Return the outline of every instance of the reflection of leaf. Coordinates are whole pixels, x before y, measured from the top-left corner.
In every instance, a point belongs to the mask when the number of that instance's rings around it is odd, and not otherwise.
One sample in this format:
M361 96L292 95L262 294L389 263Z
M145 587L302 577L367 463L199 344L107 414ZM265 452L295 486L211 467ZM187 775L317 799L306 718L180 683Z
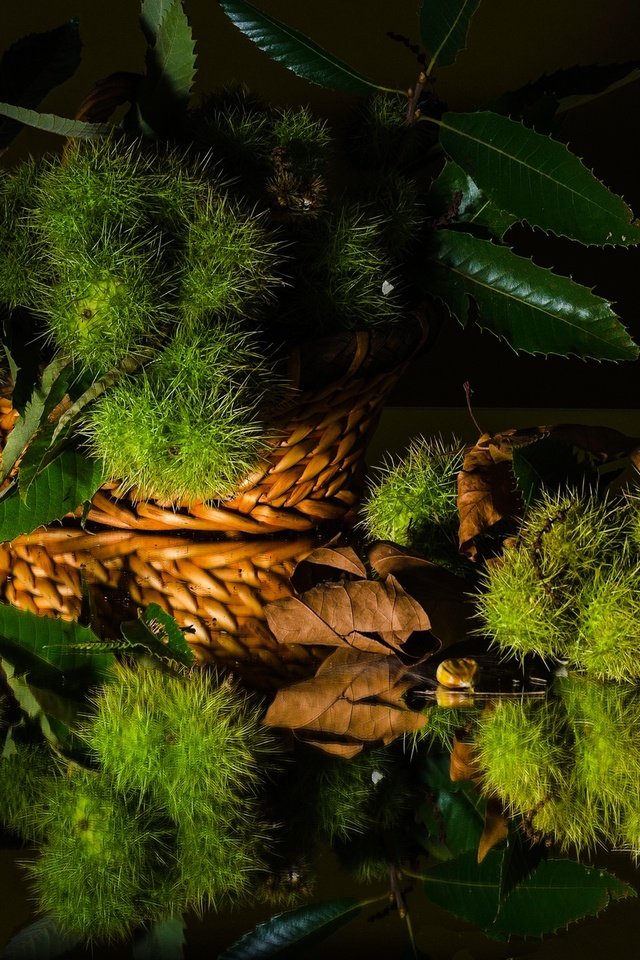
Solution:
M59 930L51 916L45 915L22 929L7 943L2 954L3 960L53 960L64 955L72 950L80 941L80 937L64 934Z
M365 902L352 898L346 898L303 906L278 915L260 924L218 956L218 960L251 960L255 958L272 956L286 950L303 948L323 939L360 912Z
M396 657L364 653L353 649L338 649L321 664L315 677L279 690L265 716L266 725L322 733L328 736L369 742L380 741L387 744L403 733L419 729L427 722L424 715L408 710L400 696L415 682L410 679L402 681L408 670Z
M477 847L477 862L481 863L492 849L507 838L509 832L508 819L499 801L493 797L489 797L486 802L485 814L483 828Z
M451 753L449 774L452 782L467 781L476 782L479 777L479 771L477 759L477 752L473 743L462 740L457 736L455 736L453 742Z

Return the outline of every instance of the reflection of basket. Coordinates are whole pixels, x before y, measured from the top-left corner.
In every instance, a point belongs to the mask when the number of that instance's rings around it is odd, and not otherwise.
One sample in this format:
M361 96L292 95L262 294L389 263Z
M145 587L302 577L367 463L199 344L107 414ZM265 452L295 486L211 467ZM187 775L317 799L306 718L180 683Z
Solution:
M106 531L93 535L77 529L54 528L21 537L0 547L0 588L4 602L40 615L76 620L81 612L84 579L103 637L118 636L121 622L135 618L138 611L154 601L171 614L186 631L186 636L198 658L233 670L255 689L272 689L285 681L312 674L316 658L313 649L279 644L265 625L264 604L292 594L289 577L297 561L308 554L315 544L311 536L288 540L255 538L197 542L180 537L156 536L122 531Z

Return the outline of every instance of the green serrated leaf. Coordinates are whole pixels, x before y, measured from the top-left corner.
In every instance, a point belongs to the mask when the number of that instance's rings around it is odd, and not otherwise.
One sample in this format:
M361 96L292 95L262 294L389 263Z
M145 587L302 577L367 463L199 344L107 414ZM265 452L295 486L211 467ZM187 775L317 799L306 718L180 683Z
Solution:
M13 666L15 674L27 673L30 682L37 687L70 693L103 679L113 662L112 654L99 649L99 640L91 630L74 622L39 615L5 604L0 604L0 655ZM90 654L79 652L73 648L77 644L90 644L92 649Z
M472 18L479 6L481 0L423 0L420 15L421 38L424 45L431 55L426 72L429 76L436 64L443 67L452 64L461 50L465 48L468 30Z
M425 892L431 901L461 918L484 928L491 926L496 918L499 908L500 874L505 851L491 850L480 864L477 863L477 851L471 850L455 858L436 865L429 869L423 877Z
M62 83L74 74L80 63L81 42L78 21L75 17L61 26L45 32L30 34L20 39L7 49L0 61L0 100L22 107L32 108L37 106L50 90ZM0 123L0 149L5 148L21 129L21 124L7 119Z
M27 403L23 412L16 422L7 439L4 449L0 454L2 465L0 480L4 480L14 465L21 452L47 417L64 396L73 375L69 358L55 358L44 370L40 384L36 385L30 399Z
M0 101L0 114L32 127L67 138L71 137L83 139L100 139L109 135L114 129L113 125L108 123L91 123L64 118L52 114L42 113Z
M479 313L478 324L508 342L515 351L612 360L631 360L637 358L639 351L606 300L596 296L587 288L517 255L510 249L462 232L441 229L435 234L426 282L428 291L445 304L464 326L469 315L470 299L476 302Z
M78 936L61 933L51 916L45 915L25 927L12 937L5 947L2 954L3 960L54 960L72 950L82 940Z
M344 898L305 906L280 914L257 926L218 956L217 960L250 960L254 958L274 956L286 949L303 947L323 939L360 912L365 902L351 898Z
M149 44L155 43L162 21L172 4L174 0L143 0L140 13L140 20L141 26Z
M186 925L183 919L180 915L179 917L170 917L164 920L155 922L133 945L132 954L134 960L182 960L186 943L184 932Z
M630 245L640 242L640 228L624 201L602 184L566 146L525 127L522 123L489 111L478 111L469 113L445 113L439 122L441 144L448 156L467 172L487 197L500 208L540 229L590 245Z
M137 620L124 622L121 626L121 632L130 648L143 649L152 656L163 660L171 659L190 667L195 661L195 655L186 641L184 633L173 618L156 603L148 604Z
M308 37L261 11L245 0L219 0L220 5L233 24L265 53L297 75L323 87L351 93L369 94L376 90L388 89L373 82L347 64L331 55Z
M429 195L429 213L436 217L451 217L451 223L466 223L484 228L499 239L503 237L507 230L516 222L516 218L499 208L483 194L470 176L457 164L452 161L447 161L439 175L431 185Z
M576 451L569 445L556 437L549 435L523 447L513 448L512 467L516 482L526 508L538 499L544 490L553 491L568 487L580 489L596 479L597 473L594 466L588 460L580 459Z
M22 501L16 489L0 501L0 542L9 541L22 534L30 533L37 528L62 518L92 497L102 483L103 471L101 463L71 448L65 450L37 476L31 485L26 503Z
M513 936L540 936L554 932L583 917L597 915L608 906L611 901L637 896L634 889L607 871L587 866L581 863L565 860L550 859L542 862L530 877L512 891L502 906L494 924L485 931L491 936L498 938Z
M177 128L184 118L188 104L196 72L195 43L190 25L182 5L182 0L174 0L170 3L154 4L148 11L150 20L155 26L154 38L147 51L147 71L138 91L136 107L139 127L148 135Z

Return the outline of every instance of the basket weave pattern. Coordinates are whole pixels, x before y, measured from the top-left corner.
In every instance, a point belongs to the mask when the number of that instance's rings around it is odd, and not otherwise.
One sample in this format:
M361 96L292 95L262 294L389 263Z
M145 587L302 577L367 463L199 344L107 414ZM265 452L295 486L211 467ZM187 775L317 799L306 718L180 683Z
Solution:
M197 542L181 538L111 530L92 535L76 529L54 529L38 531L0 546L0 590L4 601L35 614L77 620L81 610L83 582L88 586L100 633L107 638L118 637L121 622L135 618L139 610L156 602L186 630L185 635L198 659L231 669L256 688L267 689L312 672L319 650L278 644L265 623L264 604L291 594L290 576L296 563L317 545L310 535L289 540L255 538Z

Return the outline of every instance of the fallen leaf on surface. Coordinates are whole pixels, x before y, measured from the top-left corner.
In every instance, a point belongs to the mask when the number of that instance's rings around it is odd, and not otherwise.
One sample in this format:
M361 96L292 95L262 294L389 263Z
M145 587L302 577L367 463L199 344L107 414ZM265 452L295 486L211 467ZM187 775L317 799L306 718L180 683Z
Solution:
M452 782L463 781L468 781L477 782L480 776L480 772L476 756L476 753L474 744L460 739L456 734L453 740L450 761L450 778Z
M477 854L477 862L481 863L489 852L493 848L508 836L508 821L501 803L496 797L487 798L483 831L479 842Z

